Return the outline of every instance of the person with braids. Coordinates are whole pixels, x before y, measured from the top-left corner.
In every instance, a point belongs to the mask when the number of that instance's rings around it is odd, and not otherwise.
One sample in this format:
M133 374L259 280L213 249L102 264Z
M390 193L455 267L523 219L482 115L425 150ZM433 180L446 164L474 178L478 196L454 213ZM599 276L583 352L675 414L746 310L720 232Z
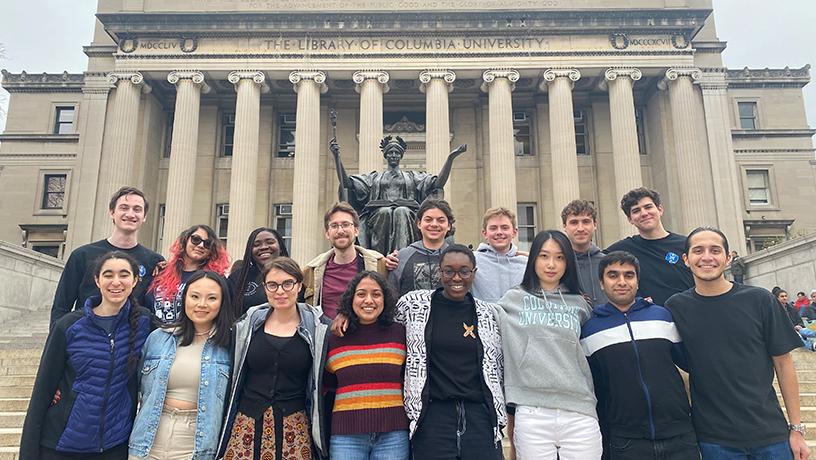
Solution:
M24 424L20 445L20 458L49 460L68 459L114 460L127 459L128 441L136 411L137 370L140 353L151 328L151 312L137 305L132 293L139 280L139 263L122 251L113 251L102 256L96 263L93 274L101 295L88 298L83 308L61 317L51 331L46 342Z
M212 228L206 225L195 225L183 231L170 247L170 259L166 267L152 282L145 297L146 307L151 310L162 324L169 324L178 321L183 307L183 298L180 293L184 290L185 284L195 271L202 269L215 272L222 276L230 266L229 257L223 244L217 236Z
M248 237L241 267L237 270L230 273L228 283L237 318L247 311L250 307L267 303L267 297L260 277L263 266L279 256L289 257L288 251L279 232L272 228L260 227L252 231Z
M142 349L140 393L140 406L130 438L129 451L131 459L170 460L211 460L215 458L231 367L230 345L230 331L233 321L233 311L225 278L215 272L199 270L191 276L182 292L184 307L177 323L160 328L151 333Z

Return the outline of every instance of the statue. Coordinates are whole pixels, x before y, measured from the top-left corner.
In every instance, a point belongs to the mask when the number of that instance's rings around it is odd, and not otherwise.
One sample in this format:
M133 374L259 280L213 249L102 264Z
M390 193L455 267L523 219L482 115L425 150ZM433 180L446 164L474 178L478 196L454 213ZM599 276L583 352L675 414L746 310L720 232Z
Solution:
M422 201L430 197L434 198L442 196L442 190L449 177L453 161L467 150L467 145L461 145L450 153L438 176L422 172L406 171L400 169L400 162L407 148L406 142L400 137L386 136L379 145L388 166L386 171L348 176L342 164L339 145L334 137L329 146L334 158L341 189L341 200L345 199L357 210L360 217L359 241L361 245L384 254L400 249L419 239L416 223L416 213Z

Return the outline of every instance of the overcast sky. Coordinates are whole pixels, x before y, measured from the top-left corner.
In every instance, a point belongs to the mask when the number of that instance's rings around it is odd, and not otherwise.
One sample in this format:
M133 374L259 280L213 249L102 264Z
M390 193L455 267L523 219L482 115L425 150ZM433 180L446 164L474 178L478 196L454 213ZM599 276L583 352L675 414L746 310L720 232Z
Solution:
M816 76L816 0L714 0L714 9L719 39L729 42L724 54L725 64L728 68L785 67L798 68L808 63L814 66L811 73ZM13 72L26 71L30 73L82 72L86 68L87 60L81 46L89 44L92 38L96 0L1 0L0 5L0 43L5 47L5 60L0 59L0 67ZM810 126L816 126L816 83L810 83L804 90ZM0 118L0 132L6 121ZM7 93L0 95L6 104Z

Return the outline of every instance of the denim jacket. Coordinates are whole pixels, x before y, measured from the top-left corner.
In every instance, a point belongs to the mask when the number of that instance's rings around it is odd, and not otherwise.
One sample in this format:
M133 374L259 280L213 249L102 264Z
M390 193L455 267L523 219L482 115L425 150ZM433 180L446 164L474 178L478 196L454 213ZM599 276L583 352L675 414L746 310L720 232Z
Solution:
M175 358L179 337L168 329L158 329L150 334L142 350L140 384L140 406L129 441L129 455L141 458L146 458L153 445L165 399L170 370ZM224 402L229 384L231 361L228 349L213 345L209 340L204 344L201 360L194 454L192 459L199 460L214 459L224 413Z

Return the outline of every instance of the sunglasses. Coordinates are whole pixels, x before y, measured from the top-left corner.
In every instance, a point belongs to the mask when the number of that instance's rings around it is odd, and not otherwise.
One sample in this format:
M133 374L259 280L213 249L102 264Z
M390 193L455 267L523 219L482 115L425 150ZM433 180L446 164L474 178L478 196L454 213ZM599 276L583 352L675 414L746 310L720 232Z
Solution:
M209 239L204 239L197 235L194 234L190 236L189 241L194 246L204 245L202 246L206 249L212 249L213 241Z

